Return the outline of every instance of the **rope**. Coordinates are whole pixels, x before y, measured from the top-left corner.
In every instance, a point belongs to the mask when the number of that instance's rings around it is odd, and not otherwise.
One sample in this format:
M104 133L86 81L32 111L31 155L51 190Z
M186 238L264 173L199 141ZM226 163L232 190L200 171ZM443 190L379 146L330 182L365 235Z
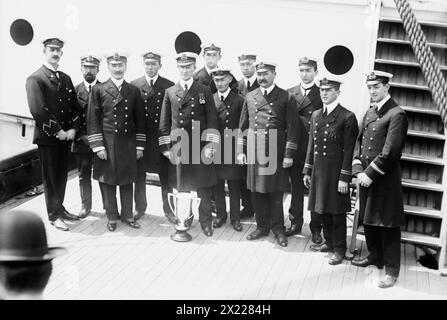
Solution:
M421 67L423 75L427 83L433 99L439 110L443 123L447 128L447 87L446 80L442 73L431 49L428 44L425 36L409 4L408 0L394 0L405 30L408 35L417 60Z

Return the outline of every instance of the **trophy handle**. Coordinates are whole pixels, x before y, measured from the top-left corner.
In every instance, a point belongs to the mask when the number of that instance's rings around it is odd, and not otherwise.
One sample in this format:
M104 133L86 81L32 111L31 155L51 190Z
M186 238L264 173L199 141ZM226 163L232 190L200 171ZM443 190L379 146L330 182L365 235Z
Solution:
M172 193L168 193L168 203L171 210L175 215L177 211L176 210L176 203L171 200L172 199L174 198L174 194ZM171 202L174 203L175 211L173 208L173 204L172 206Z

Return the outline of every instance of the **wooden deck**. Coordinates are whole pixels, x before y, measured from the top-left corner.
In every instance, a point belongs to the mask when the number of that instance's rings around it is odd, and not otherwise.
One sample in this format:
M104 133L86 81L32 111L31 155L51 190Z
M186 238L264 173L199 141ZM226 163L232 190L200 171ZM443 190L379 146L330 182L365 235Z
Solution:
M347 261L337 266L329 266L326 254L312 252L309 248L311 242L307 223L309 218L307 214L303 234L290 238L288 248L278 246L272 234L262 240L246 241L245 236L256 227L253 220L243 221L244 232L235 232L228 222L223 228L216 229L213 237L208 238L203 235L196 219L190 232L194 240L188 243L175 243L169 237L175 228L162 216L160 189L155 186L148 186L147 190L149 203L147 215L140 220L142 228L135 230L121 224L114 233L108 232L100 198L98 184L94 181L94 202L92 215L80 222L72 223L70 232L61 232L50 226L46 218L44 196L40 195L20 204L18 208L32 210L43 217L47 227L50 244L54 246L62 245L68 248L69 253L54 260L54 271L45 293L46 299L447 299L447 278L441 277L437 271L423 268L415 261L421 252L412 245L402 245L402 262L401 275L395 287L386 290L377 288L377 281L385 272L374 267L356 268ZM70 212L77 213L80 209L79 190L77 178L73 178L68 181L65 205ZM365 244L359 241L362 257L366 254ZM288 209L289 196L284 200ZM12 205L1 210L11 209Z

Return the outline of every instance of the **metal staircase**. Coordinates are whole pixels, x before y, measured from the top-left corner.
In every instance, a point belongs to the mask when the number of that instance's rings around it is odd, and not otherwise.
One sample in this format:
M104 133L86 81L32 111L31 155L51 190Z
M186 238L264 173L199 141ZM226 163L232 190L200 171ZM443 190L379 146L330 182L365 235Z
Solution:
M406 111L409 122L408 135L401 162L402 170L405 212L405 225L402 231L402 240L411 243L428 246L437 250L440 268L445 267L446 249L447 217L447 196L445 191L447 189L445 129L436 106L433 101L431 95L415 57L410 43L402 25L401 20L397 18L380 17L375 58L375 69L392 73L394 76L391 83L391 95ZM419 21L444 75L447 76L447 23L424 21Z

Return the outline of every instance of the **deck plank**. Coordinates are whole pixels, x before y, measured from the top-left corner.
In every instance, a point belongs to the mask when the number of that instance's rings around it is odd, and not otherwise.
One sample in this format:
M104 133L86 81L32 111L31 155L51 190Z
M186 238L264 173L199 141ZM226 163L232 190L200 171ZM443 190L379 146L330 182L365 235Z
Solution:
M230 224L215 230L212 238L204 236L196 219L189 232L194 239L188 243L176 243L168 237L175 231L173 225L167 222L163 214L159 187L147 186L148 204L148 214L141 219L141 229L134 230L120 223L115 233L108 232L106 228L107 219L104 215L98 185L93 186L93 213L81 221L69 223L72 229L68 232L56 231L47 221L44 197L40 195L21 202L17 208L36 212L41 216L47 229L48 239L51 246L66 246L69 252L53 261L53 274L45 292L45 297L51 299L305 299L393 299L397 298L412 299L447 299L447 278L441 277L436 270L429 270L417 264L414 244L402 244L402 266L400 276L395 288L384 290L377 288L377 282L384 274L384 270L379 271L376 267L360 268L353 266L347 261L338 266L330 266L325 254L313 252L309 249L311 242L308 227L309 215L306 210L303 233L289 238L289 245L285 248L279 247L272 233L266 238L255 241L246 241L246 235L257 227L254 219L243 220L243 232L235 232ZM78 179L69 179L67 186L66 198L64 204L68 211L76 213L80 208ZM356 240L361 258L368 254L364 241ZM290 201L289 194L285 199L285 209ZM0 210L9 210L7 206Z

